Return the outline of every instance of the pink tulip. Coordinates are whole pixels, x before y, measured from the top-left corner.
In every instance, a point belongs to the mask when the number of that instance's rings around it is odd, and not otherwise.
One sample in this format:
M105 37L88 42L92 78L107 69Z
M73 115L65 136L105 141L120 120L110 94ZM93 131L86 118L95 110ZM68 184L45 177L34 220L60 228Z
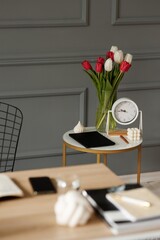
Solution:
M123 72L127 72L131 66L131 64L130 64L126 61L122 61L121 65L120 66L120 71Z
M104 64L104 60L105 62L104 58L100 57L98 57L97 62L98 63Z
M89 61L86 60L82 62L82 65L85 70L91 70L92 68L91 63L90 65Z
M96 72L101 73L103 70L103 64L98 62L97 61L95 68Z

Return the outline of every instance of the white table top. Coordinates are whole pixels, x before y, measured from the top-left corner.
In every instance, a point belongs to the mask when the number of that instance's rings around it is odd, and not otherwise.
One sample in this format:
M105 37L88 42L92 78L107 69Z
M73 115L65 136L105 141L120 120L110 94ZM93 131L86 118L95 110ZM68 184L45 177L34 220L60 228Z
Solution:
M126 151L130 149L138 147L143 141L143 139L141 139L137 141L133 141L128 139L126 135L125 138L128 140L129 144L128 144L122 140L119 136L108 136L107 133L100 133L103 135L114 142L115 142L115 145L110 146L98 147L94 148L90 148L90 149L97 150L111 151L122 150L126 150ZM63 140L67 143L75 147L81 148L84 149L86 148L68 135L71 133L75 133L73 132L75 131L71 130L67 132L63 135ZM85 130L85 132L91 131L95 131L96 130L95 127L86 127Z

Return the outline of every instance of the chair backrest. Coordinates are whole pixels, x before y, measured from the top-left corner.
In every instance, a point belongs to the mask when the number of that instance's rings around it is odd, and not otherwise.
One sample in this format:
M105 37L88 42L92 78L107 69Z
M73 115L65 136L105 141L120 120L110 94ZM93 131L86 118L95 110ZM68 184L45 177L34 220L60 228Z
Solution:
M9 104L0 102L0 172L2 172L13 171L16 157L17 148L23 120L23 115L20 109L16 107Z

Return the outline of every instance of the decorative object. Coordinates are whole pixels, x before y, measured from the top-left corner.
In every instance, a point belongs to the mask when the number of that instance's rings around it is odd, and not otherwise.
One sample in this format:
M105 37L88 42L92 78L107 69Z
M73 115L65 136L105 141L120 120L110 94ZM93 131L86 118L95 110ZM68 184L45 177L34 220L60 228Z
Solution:
M106 120L108 111L111 109L113 104L117 98L117 93L118 87L126 71L127 72L131 66L132 59L132 55L128 53L128 55L127 53L124 59L123 54L124 53L115 46L112 46L109 52L106 53L106 58L98 57L95 67L95 69L93 69L89 61L86 60L82 62L82 65L85 71L89 76L92 80L94 85L95 85L97 92L99 103L96 114L96 130L104 132L106 129ZM116 123L112 116L110 118L110 128L114 129L116 127Z
M84 132L84 126L82 125L80 121L79 121L77 125L75 126L73 130L74 130L75 133L79 133Z
M78 176L79 175L74 174L74 175L67 176L63 175L64 176L58 176L56 179L57 186L57 190L59 194L63 194L69 191L70 190L79 190L80 186L80 180Z
M113 106L112 106L111 110L108 111L107 122L107 133L108 135L111 134L110 130L110 122L109 124L110 118L111 113L113 118L118 124L123 125L129 125L135 122L139 115L140 113L139 125L139 129L142 134L142 111L140 111L136 103L132 100L124 97L125 98L120 98L114 102ZM122 129L118 130L114 130L117 134L118 135L123 135L122 131L123 132L127 135L127 130ZM114 133L114 131L112 132Z
M115 121L118 123L122 125L127 125L132 123L137 119L139 112L139 110L137 104L135 102L128 98L119 98L121 99L116 100L112 107L112 115Z
M59 196L56 203L55 202L54 211L56 216L56 220L57 224L71 227L75 227L79 225L83 225L86 224L91 217L93 213L93 209L92 208L88 202L82 195L79 191L71 190L66 193L62 195Z
M127 135L128 139L132 140L133 141L139 141L141 136L140 129L136 128L128 128L127 131Z

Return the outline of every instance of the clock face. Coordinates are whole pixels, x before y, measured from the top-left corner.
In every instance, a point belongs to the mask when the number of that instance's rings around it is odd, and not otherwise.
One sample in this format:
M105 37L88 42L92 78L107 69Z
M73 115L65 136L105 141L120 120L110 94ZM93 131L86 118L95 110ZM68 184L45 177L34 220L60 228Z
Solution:
M132 100L125 98L120 98L122 99L118 99L114 104L112 110L112 114L115 120L120 124L125 125L130 124L135 121L138 116L138 112L139 113L137 105Z

